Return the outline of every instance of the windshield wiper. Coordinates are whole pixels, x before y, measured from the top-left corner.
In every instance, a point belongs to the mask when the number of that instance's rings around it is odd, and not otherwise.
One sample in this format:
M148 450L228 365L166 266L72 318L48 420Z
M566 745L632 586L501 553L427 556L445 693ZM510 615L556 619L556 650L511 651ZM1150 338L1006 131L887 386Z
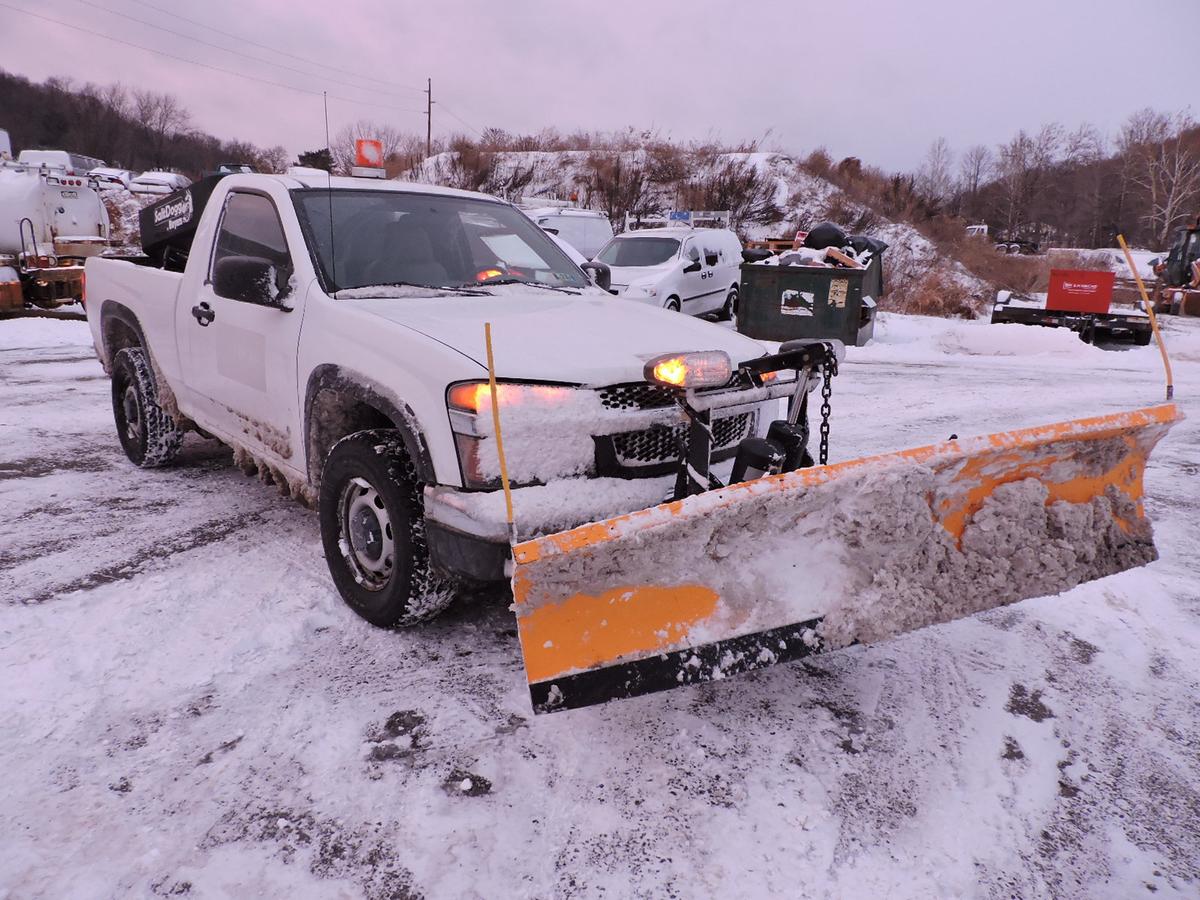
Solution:
M564 286L552 285L541 282L515 278L499 278L485 283L489 286L500 285L518 284L536 287L541 289L562 292L574 295L580 295L580 290Z
M395 281L340 289L337 293L350 290L355 291L381 287L408 287L426 290L433 292L450 292L465 296L492 296L491 292L484 290L480 287L470 287L458 285L447 285L437 286L405 281Z

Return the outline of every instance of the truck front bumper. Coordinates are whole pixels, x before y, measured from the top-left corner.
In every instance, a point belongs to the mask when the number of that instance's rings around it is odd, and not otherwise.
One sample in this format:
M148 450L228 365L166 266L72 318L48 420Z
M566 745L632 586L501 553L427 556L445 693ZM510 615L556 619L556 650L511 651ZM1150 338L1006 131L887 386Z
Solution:
M447 575L482 582L502 580L506 577L505 565L510 556L504 499L502 491L469 491L450 486L432 485L425 488L424 499L426 536L433 564ZM674 474L651 478L583 477L563 478L548 484L514 488L512 492L519 540L545 535L662 503L674 485ZM714 465L713 470L718 477L727 478L732 460Z

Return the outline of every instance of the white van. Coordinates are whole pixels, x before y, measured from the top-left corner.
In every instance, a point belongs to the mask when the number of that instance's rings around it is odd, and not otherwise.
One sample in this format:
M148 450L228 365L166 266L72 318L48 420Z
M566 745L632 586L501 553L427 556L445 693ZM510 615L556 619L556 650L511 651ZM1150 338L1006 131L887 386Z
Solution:
M628 232L615 236L596 257L597 261L607 264L611 271L611 290L621 297L695 315L715 313L723 320L731 319L736 311L740 271L742 245L736 234L730 230L683 227L670 227Z
M544 207L523 210L537 225L569 244L587 259L592 259L613 236L613 228L608 218L601 211L573 208Z

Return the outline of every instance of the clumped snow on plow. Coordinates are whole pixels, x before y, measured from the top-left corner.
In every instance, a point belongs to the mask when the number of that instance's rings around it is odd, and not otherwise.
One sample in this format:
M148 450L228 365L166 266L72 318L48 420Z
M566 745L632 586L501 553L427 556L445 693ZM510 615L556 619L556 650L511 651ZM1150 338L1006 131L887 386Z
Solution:
M1148 453L1179 416L1173 404L1129 412L961 440L762 478L518 544L514 549L513 594L534 709L544 713L719 678L856 642L870 642L1035 596L1055 594L1082 583L1155 560L1151 527L1142 510L1142 481Z

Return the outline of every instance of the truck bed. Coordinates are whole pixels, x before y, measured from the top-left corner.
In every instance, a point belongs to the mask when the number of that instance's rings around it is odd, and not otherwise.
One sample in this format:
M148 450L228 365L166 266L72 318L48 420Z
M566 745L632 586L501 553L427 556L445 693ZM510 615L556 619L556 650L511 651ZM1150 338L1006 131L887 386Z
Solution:
M96 257L86 262L88 320L99 357L107 370L112 361L105 357L100 331L101 312L105 303L111 301L126 307L136 315L144 331L158 335L170 335L174 333L175 308L183 278L183 274L140 264L127 260ZM175 359L177 352L174 341L158 341L153 345L158 361L168 371L176 371Z

